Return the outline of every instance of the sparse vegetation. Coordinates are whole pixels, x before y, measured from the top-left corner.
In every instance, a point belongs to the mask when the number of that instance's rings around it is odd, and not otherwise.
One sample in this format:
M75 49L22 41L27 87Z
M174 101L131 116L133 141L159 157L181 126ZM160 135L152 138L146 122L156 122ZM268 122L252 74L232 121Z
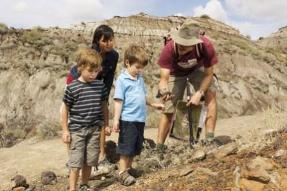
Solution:
M206 14L204 14L200 16L200 18L209 19L210 19L210 16Z
M41 139L47 139L52 138L58 135L57 134L57 133L61 128L59 123L55 123L54 121L54 123L49 121L43 121L42 123L38 125L37 130L37 137L39 137Z
M3 23L0 23L0 34L4 34L8 32L9 28L7 27L8 26Z
M48 45L52 43L52 40L48 37L44 35L43 31L38 28L34 28L36 29L29 30L25 30L23 34L20 39L24 44L27 43L37 47L38 48L42 47L46 45Z

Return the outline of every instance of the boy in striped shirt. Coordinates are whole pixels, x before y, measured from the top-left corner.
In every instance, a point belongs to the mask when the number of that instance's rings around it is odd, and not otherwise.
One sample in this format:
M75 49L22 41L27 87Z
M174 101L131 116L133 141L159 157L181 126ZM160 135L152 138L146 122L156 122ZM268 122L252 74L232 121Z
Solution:
M98 165L99 151L100 151L99 146L101 127L104 127L108 136L110 133L110 129L108 125L107 93L104 83L96 78L101 69L101 57L96 51L87 48L79 51L77 57L77 68L80 73L80 77L67 86L65 92L63 100L64 106L61 118L62 118L62 125L63 133L62 138L64 143L69 144L69 158L68 165L70 169L69 184L69 190L72 191L76 190L76 189L80 168L82 172L82 180L80 190L89 190L88 182L91 172L91 167Z

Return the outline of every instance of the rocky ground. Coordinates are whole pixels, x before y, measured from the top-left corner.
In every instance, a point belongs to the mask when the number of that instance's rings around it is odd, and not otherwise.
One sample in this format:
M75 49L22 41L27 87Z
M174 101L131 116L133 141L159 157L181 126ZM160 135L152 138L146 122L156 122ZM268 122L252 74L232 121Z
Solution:
M188 144L169 139L167 143L169 147L164 153L160 154L154 148L154 142L156 135L156 129L147 129L146 134L148 140L145 144L145 148L141 156L135 159L134 167L136 167L140 176L136 184L130 187L124 187L117 182L115 176L115 168L108 171L98 171L97 175L90 182L93 190L221 190L230 190L234 191L239 190L287 190L287 174L286 170L287 148L286 137L287 139L286 123L284 120L286 113L267 112L250 116L219 120L217 134L217 145L206 146L198 145L194 149L190 149ZM37 142L32 140L24 142L9 149L4 149L0 150L0 155L1 173L6 181L2 185L6 185L0 190L8 190L13 186L14 182L7 179L13 177L11 172L18 169L18 173L26 177L29 186L26 190L40 190L45 191L52 190L66 190L67 181L66 174L67 172L64 165L66 159L65 150L59 139L47 141ZM50 185L43 185L43 171L53 171L57 176L57 182L52 181ZM116 135L108 142L109 158L112 162L116 162L117 158L114 154ZM53 179L54 175L47 173L45 184L49 184L49 178ZM13 190L25 190L24 188L19 187Z

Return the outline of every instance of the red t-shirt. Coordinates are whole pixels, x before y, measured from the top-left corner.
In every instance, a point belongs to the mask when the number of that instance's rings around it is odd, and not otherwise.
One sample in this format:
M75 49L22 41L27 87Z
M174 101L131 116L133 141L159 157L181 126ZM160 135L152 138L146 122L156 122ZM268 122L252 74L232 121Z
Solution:
M201 56L199 58L196 52L196 48L194 46L194 49L190 52L177 58L174 47L175 45L174 41L169 41L163 49L160 55L158 62L161 68L169 69L171 75L180 76L184 76L189 74L202 66L206 68L208 68L214 65L218 62L216 54L213 46L209 40L205 37L201 37L202 42L203 40Z

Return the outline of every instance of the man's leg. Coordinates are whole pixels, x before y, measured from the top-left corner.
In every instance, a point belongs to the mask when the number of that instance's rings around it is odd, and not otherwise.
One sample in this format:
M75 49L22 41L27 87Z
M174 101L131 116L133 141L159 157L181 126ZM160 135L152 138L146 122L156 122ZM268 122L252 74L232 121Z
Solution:
M217 107L216 98L216 94L214 91L208 90L205 95L207 108L207 114L205 124L205 130L206 134L205 134L207 139L213 140L217 116Z
M164 113L160 115L162 116L161 117L159 125L158 132L157 143L160 144L164 144L165 141L170 130L171 125L172 121L172 118L173 114L171 113Z
M76 189L78 179L79 175L79 169L75 168L71 168L73 169L70 169L69 180L69 190L71 191L75 191Z

